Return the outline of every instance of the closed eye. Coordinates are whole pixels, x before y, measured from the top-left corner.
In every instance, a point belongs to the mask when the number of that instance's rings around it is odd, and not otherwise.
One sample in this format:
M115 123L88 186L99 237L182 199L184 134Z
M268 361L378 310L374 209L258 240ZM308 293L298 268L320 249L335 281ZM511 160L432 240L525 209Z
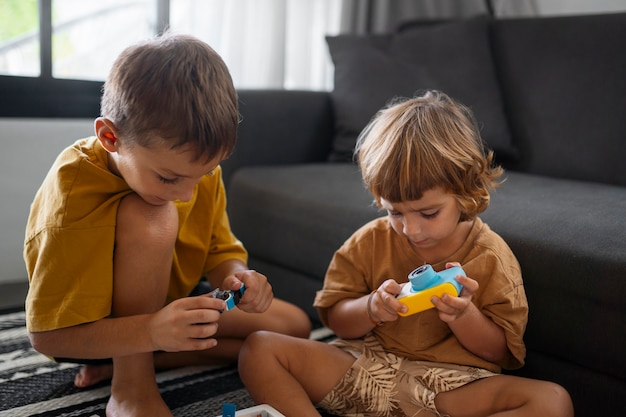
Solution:
M162 176L159 175L158 177L161 182L165 184L171 185L176 184L179 180L178 178L170 179L171 178L166 178Z
M422 212L421 215L426 219L431 219L435 218L439 215L440 211L441 210L437 210L433 212Z

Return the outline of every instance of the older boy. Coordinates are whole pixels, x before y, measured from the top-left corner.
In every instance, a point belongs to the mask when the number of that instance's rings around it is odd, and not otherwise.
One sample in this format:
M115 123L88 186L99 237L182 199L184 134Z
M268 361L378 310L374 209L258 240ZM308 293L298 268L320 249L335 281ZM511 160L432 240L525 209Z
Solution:
M35 197L27 226L24 254L31 283L26 303L28 331L34 348L51 357L85 361L112 358L112 366L83 366L75 381L78 386L86 386L112 375L111 396L106 409L108 416L172 416L159 393L155 380L155 366L167 367L218 360L235 361L244 338L254 330L266 329L301 337L307 336L311 326L304 312L280 300L273 300L272 289L265 276L246 267L247 252L230 230L226 212L226 201L219 163L230 155L235 144L238 121L237 96L225 63L208 45L190 36L167 35L127 48L117 59L104 86L100 117L95 120L95 137L77 141L60 154ZM222 315L225 301L207 296L187 297L205 275L212 288L237 290L244 284L246 290L237 308Z

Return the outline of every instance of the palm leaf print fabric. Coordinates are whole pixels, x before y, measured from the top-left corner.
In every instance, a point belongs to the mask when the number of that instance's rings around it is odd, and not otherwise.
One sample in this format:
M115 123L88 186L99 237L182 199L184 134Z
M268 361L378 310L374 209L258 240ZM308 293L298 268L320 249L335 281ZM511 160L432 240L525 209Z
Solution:
M365 338L353 340L337 340L331 343L353 354L356 358L354 364L344 377L318 406L336 415L362 417L439 416L434 401L436 394L454 389L481 378L497 375L487 370L458 365L409 360L385 351L373 335L369 333Z

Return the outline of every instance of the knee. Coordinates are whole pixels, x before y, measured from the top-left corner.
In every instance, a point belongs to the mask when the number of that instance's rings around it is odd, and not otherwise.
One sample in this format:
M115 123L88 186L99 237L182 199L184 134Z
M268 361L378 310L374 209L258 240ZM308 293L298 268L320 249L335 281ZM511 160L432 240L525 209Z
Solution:
M266 363L266 357L271 354L273 345L272 338L273 333L268 331L261 330L251 333L245 340L240 350L238 360L238 365L240 373L252 372L259 364Z
M136 194L130 194L121 200L117 213L116 236L116 243L169 245L173 247L178 233L178 213L174 204L170 202L161 206L152 205L146 202Z
M574 410L571 398L567 390L563 387L555 383L549 382L545 388L544 392L547 398L546 397L545 405L548 409L544 415L558 417L574 417Z
M246 359L250 357L257 357L265 352L269 352L271 350L267 348L272 346L272 341L271 341L273 333L269 331L262 330L256 331L247 336L243 344L241 351L239 360Z
M263 363L267 363L267 359L274 357L275 358L279 356L280 347L282 346L282 339L286 336L270 331L260 330L252 333L246 338L240 350L239 359L239 364Z

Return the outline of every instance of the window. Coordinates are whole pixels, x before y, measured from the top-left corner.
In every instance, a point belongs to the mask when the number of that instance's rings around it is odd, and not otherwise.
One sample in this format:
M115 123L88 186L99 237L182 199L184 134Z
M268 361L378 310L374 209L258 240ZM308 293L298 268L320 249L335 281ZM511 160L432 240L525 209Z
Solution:
M54 78L104 81L115 58L127 46L138 41L153 36L156 32L156 0L118 0L96 1L72 0L53 0L51 4L52 20L52 74Z
M0 75L37 76L56 79L104 81L115 58L125 47L139 40L153 36L168 27L174 32L189 33L209 43L224 59L238 88L258 88L329 89L332 84L332 68L324 39L325 35L339 33L341 1L333 0L104 0L98 1L72 0L0 0L2 30L0 34ZM38 8L42 16L40 33Z
M276 88L328 90L332 87L332 66L323 36L339 33L342 0L102 0L96 1L74 0L0 0L0 117L98 117L102 84L115 58L124 47L161 32L169 27L175 32L191 34L207 42L222 56L230 70L236 88Z
M0 74L11 75L40 76L40 62L39 57L40 53L39 36L39 18L37 0L0 0Z

